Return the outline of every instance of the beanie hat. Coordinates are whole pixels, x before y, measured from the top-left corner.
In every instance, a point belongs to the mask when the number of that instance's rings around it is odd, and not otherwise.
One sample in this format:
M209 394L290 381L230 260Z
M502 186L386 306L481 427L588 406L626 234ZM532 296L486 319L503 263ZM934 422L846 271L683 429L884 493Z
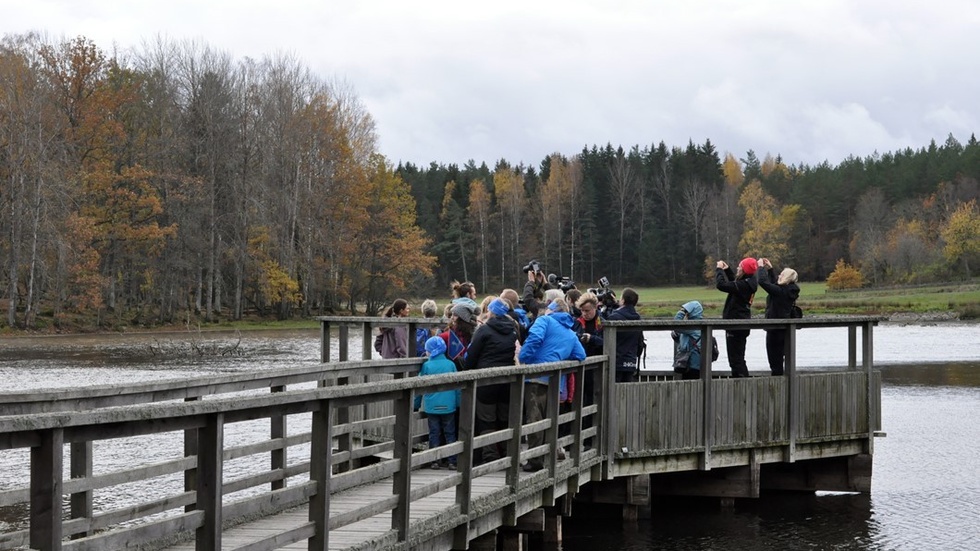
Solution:
M475 322L475 319L478 315L478 308L467 303L461 302L454 305L451 311L451 313L463 321L471 324Z
M488 309L492 314L499 316L503 316L507 315L510 309L509 305L505 301L501 299L497 298L490 302Z
M758 265L756 259L752 258L743 258L739 264L739 266L744 274L748 275L752 275L756 273Z
M426 340L425 345L425 349L429 356L432 357L446 352L447 348L445 340L439 336L433 336Z

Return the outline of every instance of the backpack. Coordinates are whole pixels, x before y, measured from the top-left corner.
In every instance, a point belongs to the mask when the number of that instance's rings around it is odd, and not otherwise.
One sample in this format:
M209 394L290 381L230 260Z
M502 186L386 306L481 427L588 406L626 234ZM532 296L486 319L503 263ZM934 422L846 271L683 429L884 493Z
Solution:
M416 328L416 349L418 357L422 357L426 355L425 344L430 335L430 330L426 328Z
M674 355L673 370L678 373L685 373L690 367L690 356L692 351L696 350L700 352L700 339L696 340L692 339L693 347L688 350L681 352L679 342L679 334L675 331L671 331L671 338L675 341L674 348ZM712 356L712 362L717 361L720 353L716 338L712 335L712 348L711 352Z

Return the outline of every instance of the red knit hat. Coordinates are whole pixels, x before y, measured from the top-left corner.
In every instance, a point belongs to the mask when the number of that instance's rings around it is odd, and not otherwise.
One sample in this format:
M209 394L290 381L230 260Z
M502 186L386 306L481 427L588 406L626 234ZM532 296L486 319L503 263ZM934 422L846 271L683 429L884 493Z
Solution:
M745 275L752 275L756 273L758 266L756 259L747 257L740 261L739 266L742 270Z

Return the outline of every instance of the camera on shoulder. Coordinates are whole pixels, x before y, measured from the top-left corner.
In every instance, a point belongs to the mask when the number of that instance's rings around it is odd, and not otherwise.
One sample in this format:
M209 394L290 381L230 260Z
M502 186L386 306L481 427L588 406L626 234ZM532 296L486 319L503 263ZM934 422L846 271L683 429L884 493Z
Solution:
M598 281L598 287L588 289L587 292L594 294L602 305L608 308L610 307L615 308L617 305L615 292L610 288L610 284L607 277L603 276Z

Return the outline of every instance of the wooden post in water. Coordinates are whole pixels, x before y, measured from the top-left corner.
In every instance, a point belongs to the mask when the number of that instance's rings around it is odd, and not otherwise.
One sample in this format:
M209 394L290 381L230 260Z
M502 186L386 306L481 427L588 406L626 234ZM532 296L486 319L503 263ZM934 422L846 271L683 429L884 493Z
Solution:
M799 393L799 380L796 368L795 356L796 346L796 325L790 322L786 334L785 345L784 376L787 386L787 398L788 444L784 456L786 462L791 463L795 462L796 456L795 444L798 437L800 400Z
M875 413L876 397L874 386L873 359L873 334L872 334L874 322L868 321L863 324L863 365L866 376L866 394L867 426L868 432L867 443L865 453L872 455L874 446L874 437L875 427L873 422Z

